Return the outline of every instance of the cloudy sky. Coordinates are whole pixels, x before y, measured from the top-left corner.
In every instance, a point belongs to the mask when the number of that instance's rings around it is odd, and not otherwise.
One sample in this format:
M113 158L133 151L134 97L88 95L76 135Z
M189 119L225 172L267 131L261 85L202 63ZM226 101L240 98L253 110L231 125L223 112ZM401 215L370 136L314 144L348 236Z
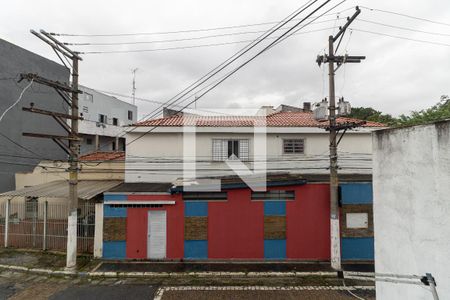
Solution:
M328 14L303 29L304 33L293 36L261 55L198 101L197 108L207 110L221 108L254 108L259 106L284 104L299 105L304 101L315 102L327 95L327 71L317 66L314 59L325 50L328 35L337 31L336 27L345 23L345 18L353 13L352 7L359 5L408 15L429 20L433 22L403 17L399 15L364 9L343 40L339 50L340 54L366 55L367 59L360 64L349 64L338 70L336 80L336 94L343 96L354 106L370 106L382 111L396 115L428 107L436 103L441 95L450 94L450 2L446 0L421 1L417 0L348 0L332 11L340 14ZM58 60L49 47L29 33L29 29L44 29L50 32L77 34L101 34L148 33L205 29L280 21L307 1L241 0L217 1L198 0L132 1L80 1L42 0L38 1L16 0L1 9L0 37L8 41L53 60ZM70 46L79 51L103 51L150 50L194 46L194 48L126 53L84 54L80 67L80 83L95 89L131 95L132 69L137 68L137 97L163 102L169 99L246 45L242 43L203 47L196 46L252 40L273 24L226 29L177 33L122 36L60 36L63 42L87 43L152 42L129 45L92 45ZM142 116L151 112L159 106L153 103L139 100L137 104ZM332 0L320 13L340 1ZM240 62L256 53L260 47L250 52ZM426 43L402 39L397 37L432 42ZM188 38L193 40L166 42ZM387 34L398 38L380 35Z

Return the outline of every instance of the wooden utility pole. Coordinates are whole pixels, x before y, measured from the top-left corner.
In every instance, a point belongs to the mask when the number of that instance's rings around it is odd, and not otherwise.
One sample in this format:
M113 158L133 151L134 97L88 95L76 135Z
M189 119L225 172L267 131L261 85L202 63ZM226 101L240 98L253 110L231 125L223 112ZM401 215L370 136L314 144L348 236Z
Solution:
M81 92L78 85L78 64L81 58L77 52L71 50L55 38L49 33L42 30L38 33L32 30L31 33L52 47L65 66L69 68L64 61L63 57L72 62L71 66L72 82L70 86L60 82L54 81L41 77L37 74L21 74L21 79L33 80L35 82L54 88L55 90L71 108L71 114L66 114L38 109L33 106L29 108L23 108L23 110L35 113L51 116L66 130L68 136L60 136L37 133L23 133L24 136L43 138L50 138L62 148L69 156L69 200L67 240L67 251L66 268L71 269L76 268L77 248L77 221L78 199L78 191L77 187L78 183L80 140L78 133L78 120L82 119L79 115L78 96ZM70 121L70 127L66 121L68 118ZM62 141L63 140L68 140L68 145Z
M360 56L335 56L334 44L340 37L338 48L345 32L348 27L356 18L361 13L360 9L356 6L356 12L349 18L344 26L339 28L339 32L334 36L329 36L328 42L328 55L318 56L317 61L319 66L323 63L328 63L329 71L329 124L326 128L330 133L329 137L330 165L330 222L331 256L331 264L332 268L338 271L342 271L341 262L340 231L339 210L338 188L339 184L338 179L338 160L337 147L343 135L347 129L356 127L361 125L362 123L357 124L353 123L337 124L336 119L335 80L335 72L343 63L358 63L366 57ZM344 132L339 140L337 140L338 131L344 128ZM335 70L335 63L338 65Z

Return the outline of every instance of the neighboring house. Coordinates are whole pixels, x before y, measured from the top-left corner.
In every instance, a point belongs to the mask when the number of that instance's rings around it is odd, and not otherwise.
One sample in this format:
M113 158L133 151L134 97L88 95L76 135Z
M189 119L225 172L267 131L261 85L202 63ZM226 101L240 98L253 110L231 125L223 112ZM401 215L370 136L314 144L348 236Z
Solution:
M1 223L2 237L6 240L0 244L20 248L34 248L64 251L67 243L67 220L69 201L68 162L42 161L32 172L16 174L16 189L0 194L0 219L6 220L9 215L8 229ZM79 229L78 251L93 253L96 210L96 203L103 201L102 193L122 183L124 176L124 152L98 152L87 155L81 156L78 186L79 210L78 217ZM5 231L8 231L8 238L5 238Z
M267 116L201 116L176 114L161 118L139 122L128 129L127 140L126 166L132 171L126 173L126 182L171 182L180 177L187 177L183 173L183 162L192 160L197 163L196 176L200 177L234 175L225 162L228 158L237 158L251 168L255 161L265 160L264 156L255 158L255 149L256 145L254 132L260 122L266 123L266 143L267 168L269 172L288 171L295 173L308 174L328 173L329 161L329 134L324 128L328 122L317 122L310 111L293 111L291 107L283 106L281 108L263 107L262 111ZM361 127L347 131L339 145L339 172L349 174L371 174L371 159L372 147L371 132L385 125L374 122L367 122ZM338 122L360 122L362 121L346 118L338 118ZM182 147L188 136L193 137ZM187 132L195 129L195 135Z
M123 126L135 123L137 119L137 107L129 103L120 100L112 96L107 95L87 87L81 86L80 88L83 93L79 97L79 110L84 118L79 124L79 132L82 138L80 150L82 154L90 153L96 151L125 151L125 134Z
M232 177L222 178L221 192L184 192L184 187L170 183L125 183L104 193L103 214L103 249L97 249L96 256L108 259L202 259L281 260L330 261L330 232L328 176L324 175L303 176L288 174L268 174L268 192L257 192L250 190L242 180ZM366 247L360 248L364 243L353 242L343 238L343 260L359 259L373 260L373 250ZM360 190L368 185L361 182L355 183L358 177L341 175L344 198L351 202L358 194L366 198L371 197ZM347 235L357 237L365 224L350 222L350 226L343 222L343 230ZM368 176L360 176L359 181L368 180Z
M24 111L21 107L29 107L32 101L37 108L62 113L66 112L65 104L61 97L51 88L33 82L31 87L24 93L20 102L7 112L0 124L0 192L11 190L15 188L15 182L14 177L17 172L29 172L43 159L63 160L67 158L66 153L50 139L34 138L21 136L23 132L42 133L60 135L67 134L58 123L50 117ZM0 39L0 115L18 99L20 94L29 82L25 80L18 82L20 73L34 73L46 78L68 84L70 74L68 69L61 65L6 41Z
M78 175L79 180L124 180L124 176L125 152L121 151L113 152L100 151L80 156L80 171ZM54 181L58 181L62 179L69 180L69 174L67 170L69 166L68 162L41 161L39 165L30 172L18 172L15 177L16 189L21 189L27 187L48 183Z
M373 138L374 160L373 184L374 188L375 272L380 273L423 276L430 272L437 282L437 291L440 299L450 299L450 220L450 119L432 124L376 131ZM428 287L410 284L398 284L386 282L376 282L377 299L433 299Z

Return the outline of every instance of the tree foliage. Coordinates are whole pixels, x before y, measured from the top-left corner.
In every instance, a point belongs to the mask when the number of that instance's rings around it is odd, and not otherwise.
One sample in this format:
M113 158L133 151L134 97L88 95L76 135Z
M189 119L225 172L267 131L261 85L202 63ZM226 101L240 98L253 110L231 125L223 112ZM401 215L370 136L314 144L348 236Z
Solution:
M368 121L380 122L393 127L425 124L446 119L450 119L450 96L443 95L438 103L427 109L417 111L413 111L408 115L403 114L396 118L389 114L385 114L370 107L359 107L353 108L350 117Z
M441 100L435 105L427 109L422 110L418 111L412 111L410 115L400 115L397 121L397 125L402 126L416 125L429 123L446 119L450 119L450 96L441 96Z
M392 125L396 124L396 119L389 114L385 114L370 107L355 107L354 109L353 107L349 117L358 119L362 120L378 122L383 123L387 125Z

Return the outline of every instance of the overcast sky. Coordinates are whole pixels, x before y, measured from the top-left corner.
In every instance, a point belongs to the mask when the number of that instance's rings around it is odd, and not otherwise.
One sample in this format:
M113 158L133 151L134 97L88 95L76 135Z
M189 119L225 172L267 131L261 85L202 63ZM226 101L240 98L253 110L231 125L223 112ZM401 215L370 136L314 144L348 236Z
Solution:
M343 96L354 106L370 106L387 113L398 114L429 107L437 102L440 96L450 94L450 26L406 18L396 15L363 9L358 19L351 27L356 29L344 37L339 52L354 55L366 55L367 59L360 64L349 64L337 70L336 91L338 96ZM305 1L246 0L210 1L203 0L127 1L82 1L16 0L4 5L0 11L0 17L4 24L0 28L0 37L8 41L53 60L59 60L48 46L29 33L30 29L44 29L51 32L82 34L105 34L174 31L250 24L280 20L302 5ZM339 14L325 16L320 19L325 22L309 25L304 31L324 29L320 31L293 36L253 61L197 102L197 108L254 108L263 105L277 105L282 104L299 105L304 101L317 102L327 94L327 71L315 64L316 56L324 51L328 36L334 32L333 27L342 25L353 10L348 10ZM220 46L163 51L111 54L85 54L80 65L80 83L96 89L131 95L132 69L137 67L136 96L162 102L166 101L245 45L241 43ZM450 24L450 1L446 0L381 0L377 1L359 0L348 0L333 11L341 11L359 5L390 11ZM155 41L239 32L267 30L269 25L222 30L175 34L114 37L60 37L61 41L93 43ZM98 51L169 48L248 40L258 36L254 33L178 42L162 42L147 44L107 46L73 46L80 51ZM356 31L358 29L444 44L449 46L422 43ZM150 112L158 106L149 102L137 101L140 116ZM368 20L433 33L429 34L403 30L364 22ZM332 0L328 8L340 1Z

